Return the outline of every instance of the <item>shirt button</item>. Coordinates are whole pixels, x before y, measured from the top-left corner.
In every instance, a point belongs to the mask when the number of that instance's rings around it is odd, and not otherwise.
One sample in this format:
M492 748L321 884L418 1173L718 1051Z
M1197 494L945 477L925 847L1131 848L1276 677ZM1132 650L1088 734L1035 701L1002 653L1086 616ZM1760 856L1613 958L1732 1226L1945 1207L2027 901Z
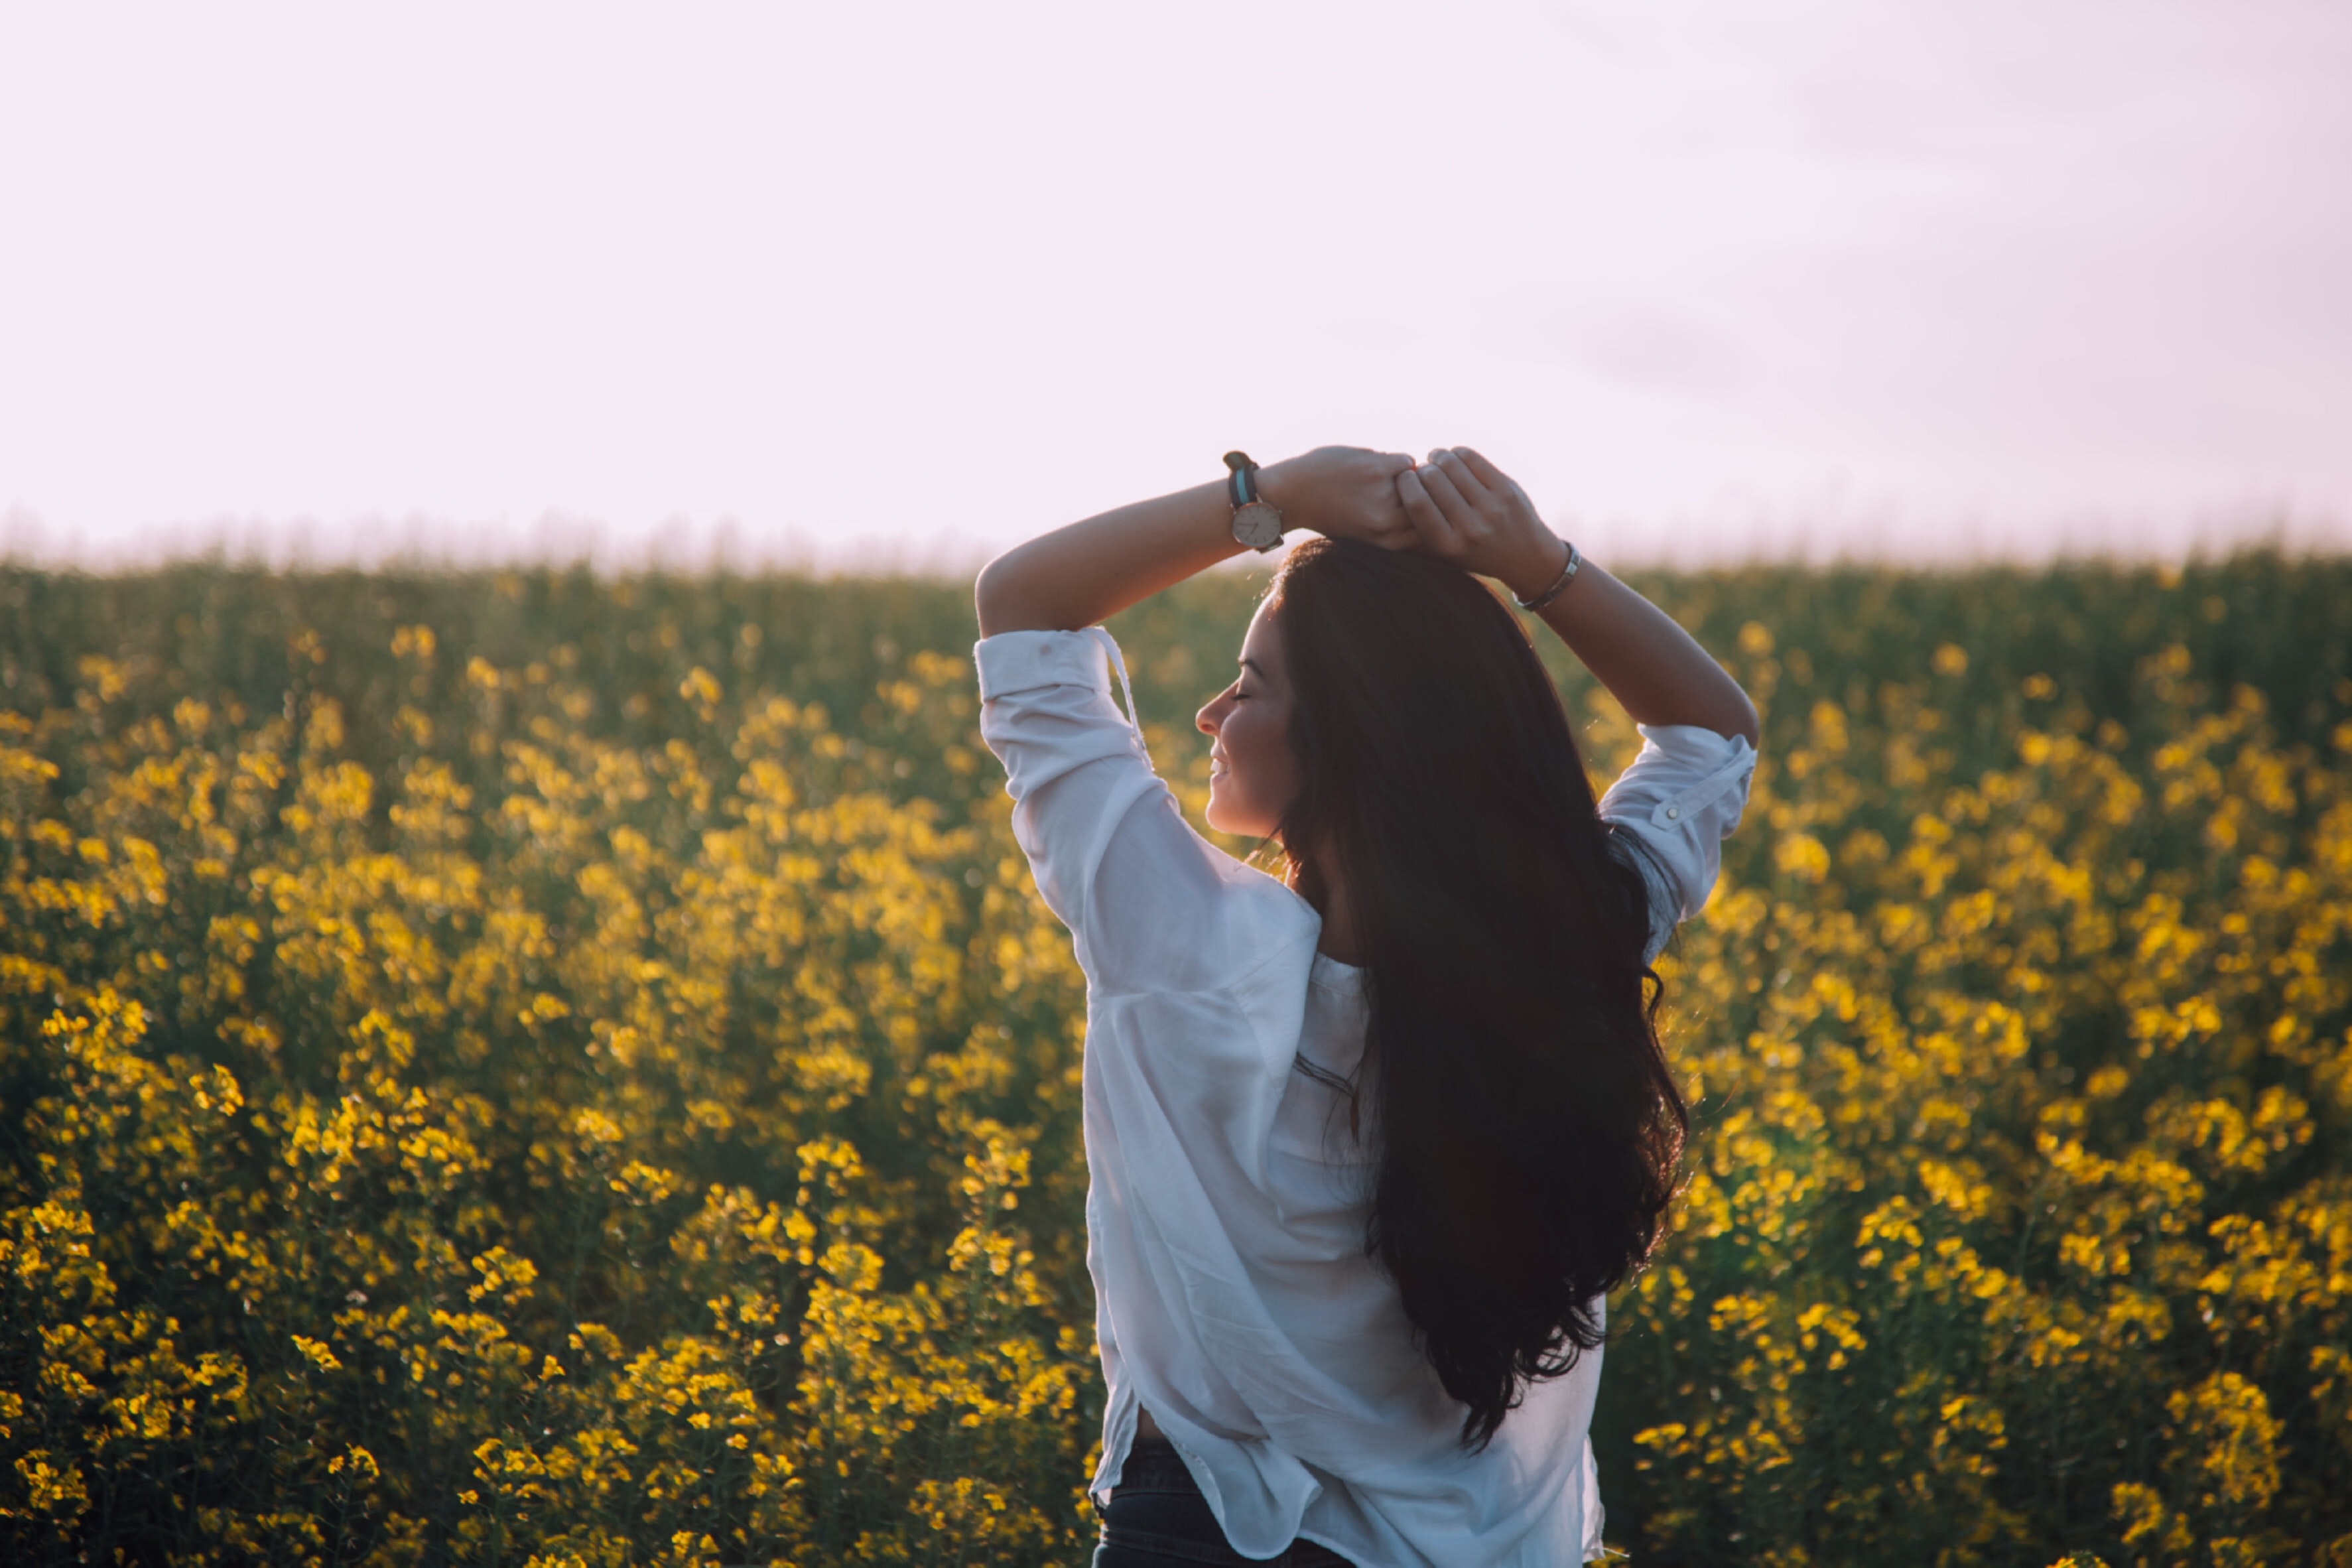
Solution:
M1665 815L1669 820L1679 819L1679 811L1677 807L1670 806L1666 810Z

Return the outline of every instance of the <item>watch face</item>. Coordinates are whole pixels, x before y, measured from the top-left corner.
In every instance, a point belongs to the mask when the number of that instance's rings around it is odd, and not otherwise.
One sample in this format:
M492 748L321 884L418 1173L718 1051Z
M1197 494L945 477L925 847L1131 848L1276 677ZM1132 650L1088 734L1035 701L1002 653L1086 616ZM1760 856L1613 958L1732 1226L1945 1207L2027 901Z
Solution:
M1249 548L1260 551L1271 549L1281 542L1284 531L1279 511L1265 500L1255 500L1235 510L1233 514L1232 533L1236 542Z

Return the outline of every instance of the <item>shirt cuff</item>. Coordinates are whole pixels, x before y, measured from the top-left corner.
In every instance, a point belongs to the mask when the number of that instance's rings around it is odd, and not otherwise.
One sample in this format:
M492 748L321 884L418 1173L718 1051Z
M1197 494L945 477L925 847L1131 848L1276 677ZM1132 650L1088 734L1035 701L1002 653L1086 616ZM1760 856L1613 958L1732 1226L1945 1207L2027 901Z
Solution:
M1736 787L1744 790L1757 761L1755 750L1743 736L1727 736L1701 726L1670 725L1636 725L1643 740L1675 762L1694 770L1707 770L1704 777L1654 805L1648 817L1653 826L1671 830Z
M1083 686L1108 693L1110 687L1104 641L1090 631L1015 630L982 638L974 645L973 655L982 700L991 700L1034 689L1061 685Z

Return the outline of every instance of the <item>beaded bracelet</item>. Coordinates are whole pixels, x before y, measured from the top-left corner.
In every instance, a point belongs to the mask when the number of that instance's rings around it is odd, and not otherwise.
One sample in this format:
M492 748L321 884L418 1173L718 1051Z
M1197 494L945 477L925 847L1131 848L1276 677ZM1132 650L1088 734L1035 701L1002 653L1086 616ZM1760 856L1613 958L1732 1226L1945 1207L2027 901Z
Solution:
M1538 612L1559 596L1576 575L1580 564L1580 556L1572 542L1568 542L1568 554L1565 565L1557 579L1538 595L1531 600L1520 599L1514 594L1514 603L1523 611Z

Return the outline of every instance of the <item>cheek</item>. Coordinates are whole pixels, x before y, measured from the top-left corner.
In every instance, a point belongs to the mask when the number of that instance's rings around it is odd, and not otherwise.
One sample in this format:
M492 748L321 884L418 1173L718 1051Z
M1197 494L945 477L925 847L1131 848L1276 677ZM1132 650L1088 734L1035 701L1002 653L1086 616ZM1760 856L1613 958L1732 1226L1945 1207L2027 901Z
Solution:
M1263 710L1252 710L1246 707L1226 726L1225 749L1233 761L1236 782L1242 784L1252 803L1265 811L1278 813L1287 803L1296 772L1284 727L1277 717Z

